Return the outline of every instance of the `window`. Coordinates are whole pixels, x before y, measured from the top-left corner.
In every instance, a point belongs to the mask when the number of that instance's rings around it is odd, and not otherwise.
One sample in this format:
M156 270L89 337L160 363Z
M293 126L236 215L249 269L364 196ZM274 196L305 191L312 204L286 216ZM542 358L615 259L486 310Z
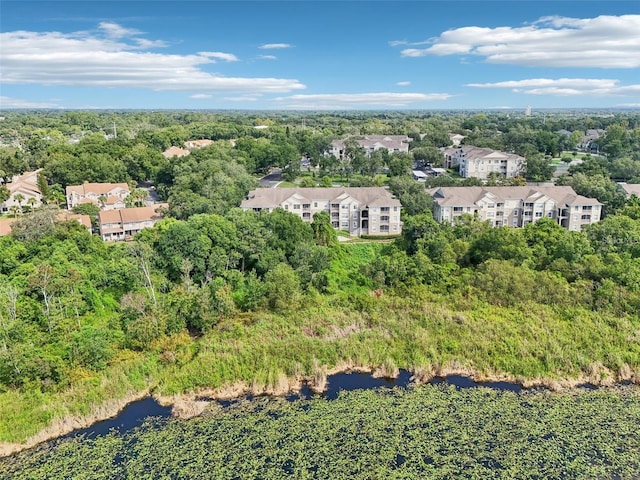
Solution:
M533 208L533 203L527 202L528 203L524 203L524 207L527 208Z
M498 203L495 205L499 208L504 207L504 203Z
M340 208L340 205L337 203L332 203L331 206L332 209L336 209Z
M287 204L285 204L284 208L286 209L284 210L289 210L289 205Z
M314 202L314 208L317 208L318 206L318 202Z
M495 204L493 203L488 203L487 207L490 208L495 208Z
M380 230L382 232L389 232L389 226L387 225L381 225Z
M301 207L301 205L299 204L294 204L293 207L294 210L299 210Z
M547 215L547 217L552 218L553 216L553 212L548 212Z
M517 226L518 225L518 221L517 219L513 219L513 223L512 221L513 226Z
M381 212L389 212L389 207L381 207Z
M349 214L347 213L342 213L341 216L342 219L347 219L349 218Z
M354 229L358 227L358 222L353 222L353 227Z
M394 212L397 212L398 211L398 207L396 206L394 206L393 209Z
M303 204L303 209L307 209L306 210L310 209L310 204Z
M541 218L543 216L543 212L538 212L540 211L536 212L535 213L535 217L537 218Z
M590 211L592 210L592 206L583 206L582 209L584 211Z
M310 218L310 213L308 212L304 212L303 215L303 219L310 219L311 217Z
M456 213L461 213L463 211L463 207L453 207L453 212Z
M356 212L354 212L352 216L353 218L354 219L358 219L358 213Z
M348 228L349 226L349 222L347 221L348 222L342 222L341 225L343 228Z
M524 216L526 217L530 217L532 216L532 212L526 211L525 213L524 211Z
M396 231L398 230L398 225L393 225L393 230Z
M494 212L487 212L487 218L491 218L494 217Z
M591 220L591 215L587 214L583 214L581 217L581 220Z
M373 215L371 219L373 220L371 221L375 221L373 222L377 221L377 216L375 215Z
M344 204L340 206L342 207L340 208L345 209L349 209L349 205L348 204Z
M377 207L372 207L371 210L373 212L377 212Z
M385 222L384 221L388 222L389 220L389 216L382 215L380 218L381 218L381 221Z
M358 206L357 204L353 204L353 210L357 210Z
M519 214L519 210L518 209L514 209L513 211L513 215L516 216L520 215Z

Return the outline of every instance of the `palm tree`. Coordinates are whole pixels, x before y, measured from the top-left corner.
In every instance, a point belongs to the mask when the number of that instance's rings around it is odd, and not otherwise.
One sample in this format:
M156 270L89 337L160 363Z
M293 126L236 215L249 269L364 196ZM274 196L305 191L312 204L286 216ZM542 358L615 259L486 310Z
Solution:
M37 203L37 199L34 197L29 197L31 198L27 199L27 204L30 206L31 210L32 211L33 211L36 203Z
M17 206L13 205L9 208L10 213L14 216L12 217L16 218L17 217L17 213L19 209Z
M25 199L24 195L18 193L13 196L14 201L17 202L20 210L22 213L22 203Z

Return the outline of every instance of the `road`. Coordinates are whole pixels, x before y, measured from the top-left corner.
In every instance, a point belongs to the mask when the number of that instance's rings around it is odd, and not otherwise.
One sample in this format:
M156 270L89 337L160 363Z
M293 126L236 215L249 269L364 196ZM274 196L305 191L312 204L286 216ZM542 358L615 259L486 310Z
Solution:
M281 173L282 173L280 169L275 169L270 173L259 180L260 186L268 188L275 188L278 184L282 182L283 180Z

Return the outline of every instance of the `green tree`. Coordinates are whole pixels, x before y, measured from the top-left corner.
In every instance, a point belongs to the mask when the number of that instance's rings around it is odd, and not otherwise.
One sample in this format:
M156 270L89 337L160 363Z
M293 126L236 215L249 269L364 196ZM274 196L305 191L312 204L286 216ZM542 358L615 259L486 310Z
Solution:
M313 233L316 244L322 246L329 246L337 244L337 234L331 223L331 218L327 212L318 212L314 214L312 226Z

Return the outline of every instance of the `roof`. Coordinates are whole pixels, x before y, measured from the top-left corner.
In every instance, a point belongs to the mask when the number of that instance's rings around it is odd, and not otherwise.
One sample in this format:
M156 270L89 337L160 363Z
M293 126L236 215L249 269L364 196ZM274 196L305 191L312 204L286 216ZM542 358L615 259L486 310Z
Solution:
M163 152L162 155L167 158L178 157L182 157L186 156L190 154L190 151L179 147L172 146Z
M167 206L164 204L157 204L152 206L119 209L99 212L98 217L100 224L119 223L134 223L154 220L158 220L163 217L163 214L156 211L158 208Z
M70 195L74 193L83 196L92 193L98 195L106 195L114 190L118 188L128 191L130 190L127 183L85 183L81 185L70 185L66 187L66 194Z
M184 146L187 148L202 148L210 145L213 144L213 140L207 139L199 139L195 140L188 140L184 142Z
M419 178L427 178L428 176L425 172L418 170L413 170L412 172L414 177Z
M524 186L501 186L495 187L483 186L472 186L468 187L437 187L429 190L435 202L442 206L470 206L474 205L485 196L489 195L497 201L516 200L528 200L534 202L542 196L549 197L559 204L564 205L602 205L597 199L585 197L577 194L571 186L542 186L538 187Z
M6 186L12 195L16 193L25 193L29 195L34 195L39 196L41 193L37 183L37 179L38 173L43 169L39 169L34 171L24 172L23 174L14 176L10 182L6 184Z
M364 136L350 137L357 140L360 146L367 148L379 148L383 147L389 149L397 149L406 148L409 141L411 141L411 138L405 135L362 135ZM334 140L331 144L336 148L342 148L345 144L345 140Z
M89 215L74 214L67 211L61 211L57 216L58 220L65 221L76 220L90 230L91 226L91 221Z
M640 184L629 184L625 182L619 182L618 184L621 189L625 192L627 196L635 195L640 197Z
M314 201L334 201L339 202L341 197L349 196L364 205L401 206L401 203L391 195L389 191L382 187L332 187L328 188L263 188L252 190L241 204L242 208L275 208L290 198L294 196L302 201L306 201L310 203Z
M459 152L464 153L465 158L466 160L487 159L519 159L524 160L524 157L522 157L513 153L502 152L488 148L479 147L468 145L445 150L447 154L453 154Z

